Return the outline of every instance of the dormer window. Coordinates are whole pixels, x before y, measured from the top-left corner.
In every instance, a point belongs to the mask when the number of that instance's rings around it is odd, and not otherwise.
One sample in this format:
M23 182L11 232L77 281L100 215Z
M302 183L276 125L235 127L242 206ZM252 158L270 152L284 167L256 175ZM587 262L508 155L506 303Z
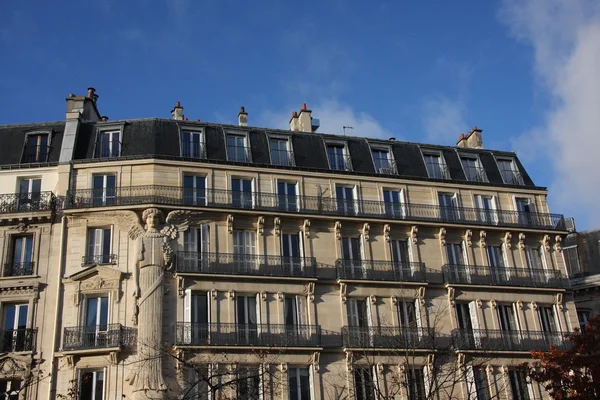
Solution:
M487 182L487 177L485 171L480 164L479 159L474 155L460 155L461 163L467 180L475 182Z
M206 158L204 134L204 130L195 130L185 129L181 131L181 156L187 158L192 158L197 159Z
M334 170L343 171L351 171L352 169L351 161L349 155L346 145L343 143L327 143L327 151L329 162L330 169Z
M497 158L496 161L504 182L504 183L514 185L523 185L523 180L521 175L513 159L507 158Z
M389 149L383 148L379 148L377 149L372 149L372 155L376 172L380 174L396 174L396 169L394 160L392 155Z
M250 146L248 146L248 140L246 134L227 134L227 157L228 161L243 162L251 162Z
M47 162L49 150L49 133L32 133L28 135L27 133L24 153L23 162L28 163L40 163Z
M441 179L451 179L444 159L440 153L424 153L423 155L427 171L430 178Z
M294 161L293 152L291 151L289 139L283 138L272 137L269 141L271 159L272 165L294 166Z
M97 128L96 139L96 143L94 155L95 158L109 158L121 156L121 141L123 129L123 124L113 123L109 125L103 125L99 124Z

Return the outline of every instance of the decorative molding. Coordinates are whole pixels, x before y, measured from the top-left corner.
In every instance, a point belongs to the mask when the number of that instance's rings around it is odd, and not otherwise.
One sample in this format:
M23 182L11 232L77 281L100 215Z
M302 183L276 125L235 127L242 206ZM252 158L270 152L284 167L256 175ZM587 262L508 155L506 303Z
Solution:
M369 297L370 303L374 305L376 304L377 300L376 296L372 294Z
M214 289L211 289L210 294L211 294L211 298L214 300L216 300L218 296L218 290L216 288L212 288Z
M309 238L310 236L310 230L311 222L309 219L305 219L303 223L303 230L305 238Z
M312 356L311 354L310 362L313 366L315 372L318 372L319 370L320 358L320 352L313 352Z
M235 298L235 291L232 289L230 289L227 293L227 298L228 296L229 300L232 300L232 302Z
M389 224L384 224L383 229L384 238L386 242L390 242L391 225Z
M486 231L482 230L479 233L479 243L480 247L484 248L487 246L486 239L487 235Z
M396 296L392 295L390 298L392 305L396 306L398 303L398 298Z
M432 368L434 365L435 359L435 355L433 354L428 354L426 358L426 365L427 367Z
M352 351L346 351L346 362L347 370L350 371L353 369L354 359L354 355Z
M276 297L277 295L277 299L279 302L283 302L284 300L284 293L280 291L278 293L277 291Z
M494 366L490 364L488 364L485 368L487 373L489 374L493 374L494 372Z
M264 290L260 292L260 297L262 301L266 302L267 300L268 293Z
M449 304L453 307L455 306L455 288L453 287L448 287L447 290L447 296Z
M257 231L259 236L263 236L264 234L264 222L265 220L263 216L258 216L257 221Z
M518 309L521 310L523 309L523 302L521 300L517 300L516 304Z
M397 372L404 380L404 375L406 368L406 363L402 363L397 365Z
M413 227L412 225L410 232L410 236L412 240L413 244L417 244L418 240L418 234L419 230L418 226L414 225Z
M502 374L506 375L507 373L508 375L509 369L507 365L503 365L500 367L501 369Z
M531 301L531 306L533 310L537 310L538 308L538 306L537 302L533 301L532 303Z
M380 362L376 364L376 369L378 374L383 374L384 370L384 364Z
M363 224L362 233L363 237L365 241L368 241L370 236L369 237L370 227L369 223L365 223Z
M558 293L557 292L555 301L557 306L560 311L563 311L564 308L563 303L563 295L562 293Z
M286 363L281 363L279 367L280 371L280 372L285 373L289 372L288 371L288 364Z
M232 214L228 214L230 215L227 215L227 225L228 233L231 234L233 233L233 229L234 217Z
M483 303L481 299L477 299L475 300L476 302L477 307L481 309L483 307Z
M446 229L442 227L442 228L439 229L439 239L441 246L445 246L446 244Z
M179 298L183 298L185 294L185 278L181 276L177 276L177 280L178 296Z
M495 299L491 299L489 302L490 306L492 309L496 309L497 307L497 301Z
M458 353L457 356L457 362L459 366L463 366L465 365L466 357L464 353Z
M550 235L546 234L543 238L543 244L546 251L550 251L551 246L550 243L551 239Z
M340 221L336 221L334 225L335 232L336 238L337 240L341 240L342 236L341 233L342 225Z
M465 236L464 237L467 247L472 247L472 239L473 233L471 229L467 229L465 232Z
M12 230L15 230L19 232L20 233L26 233L31 226L30 226L29 222L24 221L20 221L18 224L13 227L9 228Z
M555 251L560 252L562 252L562 238L560 235L556 235L555 240L554 247Z
M122 292L121 288L122 282L129 275L111 267L103 266L95 266L83 270L63 279L65 285L75 285L74 299L74 304L78 306L83 295L88 294L103 294L107 292L111 293L113 299L120 304Z
M524 250L525 248L525 241L526 237L525 233L519 233L518 237L519 241L519 248L520 250Z
M305 290L306 294L307 293L308 300L311 302L314 302L315 282L310 282L306 285Z
M274 220L274 235L276 236L280 236L281 232L281 220L279 217L275 217Z
M512 246L511 239L512 241L512 234L509 232L504 233L503 242L505 245L507 250L510 250Z
M340 297L343 303L346 303L347 299L347 285L344 283L340 283Z
M425 286L422 286L417 289L416 297L417 297L421 305L425 305Z

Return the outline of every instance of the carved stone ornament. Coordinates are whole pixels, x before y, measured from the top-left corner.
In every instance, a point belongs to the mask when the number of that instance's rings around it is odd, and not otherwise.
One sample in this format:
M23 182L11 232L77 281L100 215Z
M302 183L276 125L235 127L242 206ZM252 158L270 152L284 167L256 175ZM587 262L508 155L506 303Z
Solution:
M523 302L520 300L519 299L516 303L518 309L521 310L523 309Z
M334 226L336 238L337 240L341 240L342 236L341 232L342 226L341 222L340 221L336 221Z
M449 304L453 307L455 306L455 288L451 287L448 287L447 297L448 299Z
M421 305L425 305L425 292L426 288L423 286L417 289L416 297L417 297Z
M402 363L397 365L397 372L403 379L406 369L406 363Z
M556 295L556 299L555 301L557 306L560 311L563 311L563 294L561 293L557 293Z
M316 372L320 371L319 370L320 360L320 352L313 352L310 359L311 364L312 364L315 371Z
M428 354L426 360L426 365L430 368L432 368L434 365L435 359L435 355L433 354Z
M232 289L230 289L227 293L227 295L228 299L233 301L235 298L235 291Z
M281 220L279 217L275 217L274 220L274 235L276 236L280 236L281 230Z
M532 303L531 301L531 307L533 310L537 310L538 309L538 305L537 302L533 301Z
M306 285L305 290L306 294L307 292L307 297L310 302L314 302L315 283L314 282L310 282Z
M481 309L483 307L483 303L481 299L477 299L475 300L476 302L477 307Z
M343 303L346 303L347 299L347 285L344 283L340 283L340 297Z
M546 251L550 251L551 246L550 243L551 239L550 235L545 234L543 238L543 244Z
M309 219L305 219L303 223L303 230L305 238L309 238L310 236L310 230L311 222Z
M105 266L95 266L78 272L63 280L64 285L73 285L75 289L74 292L73 302L75 306L79 306L82 296L86 294L102 294L111 293L112 297L119 304L121 300L121 282L127 275L118 270Z
M185 278L181 276L178 276L177 279L178 296L181 298L183 298L185 294Z
M21 233L26 233L30 227L29 223L24 221L20 221L18 224L11 228L12 230L16 230Z
M479 234L480 240L479 238L479 243L480 247L484 248L487 246L486 239L487 234L486 231L482 230L481 230Z
M354 359L354 355L352 351L346 351L346 364L348 371L351 371L353 369Z
M262 292L261 290L260 296L261 300L265 302L267 301L267 297L268 295L266 291L264 289Z
M555 251L560 252L558 253L562 252L562 244L561 244L563 239L562 238L560 235L556 235L555 240L554 247Z
M446 229L442 227L439 231L439 239L441 247L446 245Z
M0 287L0 299L3 303L5 301L9 302L15 298L29 297L33 297L34 302L37 302L39 294L39 285L37 282L24 285L13 281L11 286Z
M364 223L363 225L362 234L365 241L367 241L369 240L370 224L368 223Z
M464 353L458 353L457 358L457 362L459 366L461 366L465 365L466 357Z
M389 224L384 224L383 230L384 238L386 242L390 242L391 225Z
M485 369L488 374L493 374L494 372L494 366L490 364L488 364Z
M510 232L506 232L503 238L503 241L505 245L507 250L510 250L512 246L511 239L512 241L512 235Z
M284 296L285 297L283 292L279 291L278 293L277 291L276 297L277 295L277 300L281 302L285 301L284 300Z
M234 216L230 214L227 217L227 225L228 233L231 234L233 233L233 230Z
M379 374L383 374L384 370L384 364L382 363L377 363L376 368L377 373Z
M504 375L508 374L509 370L508 366L506 365L502 365L501 367L501 371Z
M372 295L369 296L370 303L374 305L376 304L377 300L376 296L372 294Z
M497 307L497 301L493 299L489 301L490 305L490 306L492 309L496 309Z
M519 237L518 235L519 241L519 248L520 250L524 250L525 246L525 241L526 235L523 233L519 233Z
M413 244L417 244L418 238L418 233L419 229L418 226L412 226L410 232L410 236L412 240Z
M263 216L259 216L257 219L257 231L259 236L263 236L264 234L264 222L265 220Z
M218 290L216 288L212 288L214 289L211 289L210 294L211 292L211 298L214 300L216 300L218 295Z
M288 364L286 363L281 363L280 366L280 371L283 373L287 373L288 369Z
M27 355L19 355L12 353L14 354L7 354L0 356L0 377L5 379L18 378L22 380L26 379L30 375L31 371L31 366L32 360L31 356Z
M392 295L390 299L392 304L392 305L396 306L398 303L398 299L397 297Z
M470 247L472 246L472 239L473 233L471 229L467 229L465 232L465 234L464 238L467 246Z

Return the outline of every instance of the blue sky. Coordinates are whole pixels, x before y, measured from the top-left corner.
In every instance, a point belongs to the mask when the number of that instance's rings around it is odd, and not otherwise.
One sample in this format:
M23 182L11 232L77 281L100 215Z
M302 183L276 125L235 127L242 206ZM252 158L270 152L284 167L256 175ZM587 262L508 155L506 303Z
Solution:
M355 126L351 134L453 145L459 135L476 125L482 129L486 148L517 151L537 185L549 187L551 211L575 216L578 228L600 227L600 210L596 205L600 190L598 146L600 141L600 4L597 0L530 0L427 2L322 0L318 2L150 0L126 1L99 0L81 2L5 1L0 16L0 123L63 120L67 93L84 94L88 86L97 88L100 112L110 118L168 117L176 100L182 103L187 118L235 124L239 107L245 105L251 126L286 127L290 113L305 101L321 121L322 132L341 133L343 125Z

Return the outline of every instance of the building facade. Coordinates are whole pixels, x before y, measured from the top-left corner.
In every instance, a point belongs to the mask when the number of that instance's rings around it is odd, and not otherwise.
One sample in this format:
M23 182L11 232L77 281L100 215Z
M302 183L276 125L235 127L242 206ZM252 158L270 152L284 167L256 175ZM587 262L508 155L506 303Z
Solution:
M563 216L549 213L546 188L535 186L515 154L483 149L481 131L475 128L453 147L321 134L307 106L291 116L290 131L248 127L246 110L240 109L238 126L187 121L179 102L172 111L173 118L112 121L100 116L94 89L85 96L68 96L65 122L0 126L3 193L1 212L4 268L0 284L0 303L4 334L0 388L22 399L52 398L111 399L129 398L270 399L544 399L541 388L528 382L516 367L529 359L529 350L565 345L561 334L579 326L566 272L561 242L567 233Z

